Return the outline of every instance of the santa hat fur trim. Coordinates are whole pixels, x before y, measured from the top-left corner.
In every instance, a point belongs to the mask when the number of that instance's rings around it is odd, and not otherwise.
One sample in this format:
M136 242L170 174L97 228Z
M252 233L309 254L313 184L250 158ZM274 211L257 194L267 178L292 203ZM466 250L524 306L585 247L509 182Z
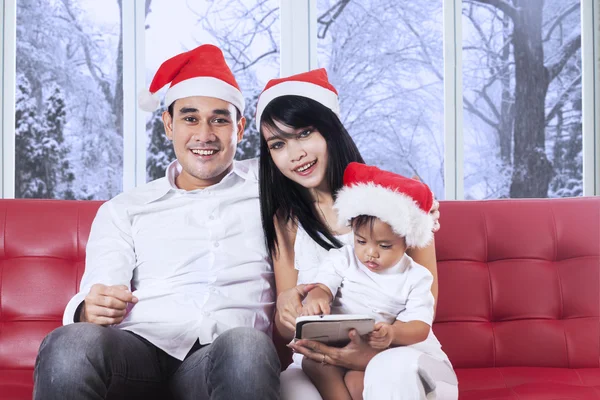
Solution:
M429 214L424 212L416 205L411 197L401 193L395 192L373 183L368 183L342 188L339 192L334 206L337 210L339 219L349 225L352 218L362 215L374 216L389 224L397 235L404 236L408 247L417 247L421 248L427 246L433 238L433 219Z

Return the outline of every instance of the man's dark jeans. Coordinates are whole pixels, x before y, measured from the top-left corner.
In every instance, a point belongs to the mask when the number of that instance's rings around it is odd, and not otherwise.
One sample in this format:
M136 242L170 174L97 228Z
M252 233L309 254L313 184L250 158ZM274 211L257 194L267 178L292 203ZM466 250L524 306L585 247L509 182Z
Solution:
M190 352L183 362L172 357L137 335L115 328L103 327L88 323L75 323L57 329L49 334L41 344L34 371L34 400L49 399L166 399L279 399L279 381L280 363L271 339L262 332L249 328L234 328L223 333L211 344Z

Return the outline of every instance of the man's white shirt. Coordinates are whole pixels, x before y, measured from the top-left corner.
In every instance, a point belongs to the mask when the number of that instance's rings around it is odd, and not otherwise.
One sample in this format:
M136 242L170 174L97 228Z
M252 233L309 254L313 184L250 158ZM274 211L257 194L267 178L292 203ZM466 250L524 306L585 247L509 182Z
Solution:
M274 306L274 279L262 232L258 191L258 169L256 160L235 161L233 170L218 184L202 189L187 191L176 188L175 180L182 167L175 161L167 168L167 176L119 195L101 206L93 222L86 251L86 265L79 292L69 302L64 313L63 324L73 323L74 313L94 284L133 286L134 294L139 300L117 328L128 330L143 337L175 358L183 359L197 339L202 344L211 343L220 333L235 327L252 327L268 333Z

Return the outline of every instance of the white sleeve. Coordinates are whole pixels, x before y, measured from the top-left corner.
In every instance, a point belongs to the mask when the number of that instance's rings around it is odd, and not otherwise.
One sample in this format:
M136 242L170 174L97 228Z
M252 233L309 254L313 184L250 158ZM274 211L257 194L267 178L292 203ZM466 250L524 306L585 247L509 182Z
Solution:
M85 270L80 285L80 290L67 304L63 317L63 326L74 322L75 312L90 290L91 286L95 284L114 285L125 285L129 287L135 266L136 259L131 231L131 226L125 210L122 206L115 205L113 201L108 201L100 207L92 224L86 250Z
M345 246L339 249L333 249L329 251L327 256L319 266L317 274L314 283L319 283L329 287L334 299L341 284L346 270L349 268L351 260L349 253L353 254L353 249L349 246Z
M430 272L420 265L413 265L413 268L421 268L426 271L415 271L415 281L412 282L405 308L397 317L396 319L403 322L408 322L416 320L424 322L431 326L433 322L434 314L434 298L431 292L431 288L433 281L433 277Z

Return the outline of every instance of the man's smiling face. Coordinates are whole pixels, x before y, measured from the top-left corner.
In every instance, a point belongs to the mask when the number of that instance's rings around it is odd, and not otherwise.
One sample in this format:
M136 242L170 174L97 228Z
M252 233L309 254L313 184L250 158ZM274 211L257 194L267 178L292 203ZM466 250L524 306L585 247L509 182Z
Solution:
M163 120L167 137L172 140L176 156L183 169L176 182L181 189L190 190L206 187L218 183L231 170L237 145L242 139L245 123L245 118L237 118L238 112L234 105L221 99L201 96L195 96L176 100L173 104L173 117L166 110L163 114Z

